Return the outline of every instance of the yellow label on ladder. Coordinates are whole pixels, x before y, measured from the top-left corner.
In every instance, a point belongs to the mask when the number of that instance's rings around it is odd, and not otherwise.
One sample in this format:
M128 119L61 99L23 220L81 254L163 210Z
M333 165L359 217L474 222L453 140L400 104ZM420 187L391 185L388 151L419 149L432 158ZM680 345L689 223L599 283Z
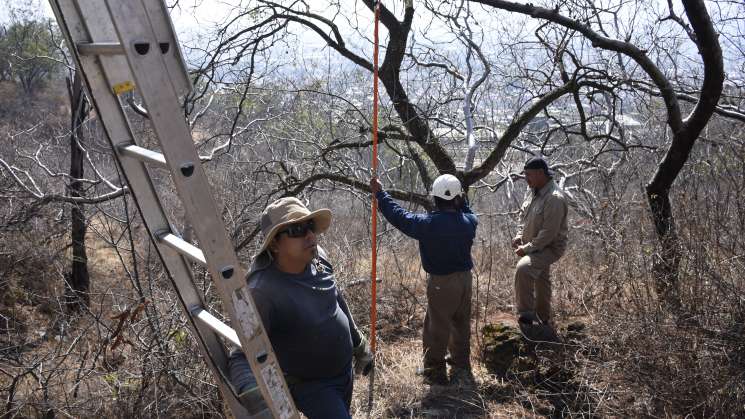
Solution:
M134 82L130 81L126 81L124 82L115 84L112 88L113 92L117 96L135 89L135 85Z

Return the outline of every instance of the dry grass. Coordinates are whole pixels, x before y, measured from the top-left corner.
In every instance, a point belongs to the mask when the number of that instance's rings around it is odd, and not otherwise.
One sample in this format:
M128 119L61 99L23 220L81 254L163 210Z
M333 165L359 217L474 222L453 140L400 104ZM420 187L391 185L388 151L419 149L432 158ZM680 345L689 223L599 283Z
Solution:
M728 214L742 210L715 211L707 207L709 200L702 197L689 201L687 228L682 231L684 260L681 270L681 312L675 313L658 304L649 268L655 248L652 233L636 219L600 219L573 229L571 249L553 269L555 311L560 327L579 320L588 326L582 336L570 336L563 330L564 344L559 349L539 351L524 368L500 377L489 374L480 362L480 330L486 323L511 321L514 256L508 246L509 218L483 216L475 251L472 359L478 384L475 388L428 387L414 374L420 362L422 321L425 309L425 275L420 266L416 242L392 231L384 232L380 237L378 303L378 358L371 418L452 417L474 418L517 417L742 417L745 412L745 340L742 328L745 317L745 266L741 259L745 226ZM136 228L137 271L132 266L131 244L121 225L103 217L93 217L89 238L93 300L89 312L67 318L59 303L61 271L68 265L64 233L40 241L26 240L50 231L48 224L32 227L3 243L4 270L1 314L10 328L0 334L0 388L12 394L13 403L2 406L12 415L40 417L51 414L81 417L224 417L224 407L187 331L174 296L142 231ZM369 277L369 234L366 223L346 224L340 217L324 239L339 280L360 327L369 331L369 281L351 285ZM357 378L352 409L355 417L367 417L368 379ZM137 305L143 296L149 301L147 310L116 333L118 321L111 317ZM125 339L115 348L111 348L117 335ZM367 218L350 213L350 220ZM719 215L712 221L703 213Z
M421 343L419 339L411 338L390 342L383 342L378 353L372 411L368 410L369 382L367 378L357 378L352 409L355 418L371 417L390 418L428 417L443 418L511 417L519 412L519 416L527 416L527 411L521 407L505 402L505 388L474 361L476 366L474 373L479 383L475 388L451 386L427 386L415 372L420 365Z

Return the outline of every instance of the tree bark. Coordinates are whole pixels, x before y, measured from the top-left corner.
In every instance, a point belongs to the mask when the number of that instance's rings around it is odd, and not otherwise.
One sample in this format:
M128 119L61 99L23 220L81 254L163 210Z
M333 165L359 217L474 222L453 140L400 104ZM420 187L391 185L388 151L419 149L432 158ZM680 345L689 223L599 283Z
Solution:
M723 88L724 76L723 57L717 33L702 0L684 0L683 4L695 36L696 45L704 66L704 78L699 99L690 115L684 120L679 130L672 129L672 142L646 189L647 196L657 237L660 243L660 249L653 268L655 276L657 292L661 300L674 308L680 306L679 293L679 267L682 256L669 194L673 184L689 157L697 138L710 119L715 110Z
M385 56L379 70L379 77L399 117L415 141L424 151L441 174L457 174L455 163L442 146L431 130L427 122L407 96L406 90L400 80L401 65L405 56L407 42L414 16L413 2L406 2L403 20L399 22L387 8L381 6L381 21L389 31L389 41L387 45ZM365 2L371 10L374 10L374 2L369 0Z
M76 203L71 206L71 236L72 258L71 271L66 275L65 300L69 311L76 311L89 303L89 293L90 281L87 263L86 245L85 241L87 227L83 203ZM88 107L82 86L81 76L76 72L73 82L68 81L71 109L71 122L70 145L71 156L70 161L70 172L71 182L69 188L69 192L72 197L84 197L83 183L75 179L82 179L84 174L84 151L81 146L83 139L82 126L88 111Z

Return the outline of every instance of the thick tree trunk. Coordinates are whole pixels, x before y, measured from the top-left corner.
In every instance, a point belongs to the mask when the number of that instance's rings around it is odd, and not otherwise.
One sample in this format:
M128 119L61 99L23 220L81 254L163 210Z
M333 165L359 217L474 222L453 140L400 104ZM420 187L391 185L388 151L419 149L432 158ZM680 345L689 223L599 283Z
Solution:
M647 193L653 221L660 246L659 251L654 257L652 270L655 281L655 289L661 302L670 308L679 308L681 304L678 291L679 277L679 267L682 256L679 240L676 229L668 189L659 193L651 192L648 187Z
M695 42L704 65L704 78L699 99L695 107L688 117L682 120L682 124L668 124L673 132L672 143L646 188L647 196L655 229L660 245L659 251L653 267L657 291L661 301L672 308L680 307L679 290L679 269L682 253L675 225L669 194L673 184L689 157L697 138L710 119L720 98L724 80L724 68L721 48L718 41L718 36L702 0L682 0L687 15L695 34Z
M72 259L71 272L65 276L66 282L65 297L68 309L74 311L89 303L89 290L90 282L88 269L85 238L87 228L83 203L78 203L71 206L71 233ZM80 77L77 72L70 88L71 108L72 112L70 142L71 157L69 174L72 179L69 189L71 197L80 197L84 196L83 183L73 179L82 179L84 174L84 153L80 145L83 140L81 126L85 119L87 112L87 104L83 91Z
M404 15L402 21L398 21L393 13L383 6L380 17L381 21L389 32L385 56L379 70L380 81L385 89L399 117L416 143L422 148L440 173L457 174L455 163L433 134L425 118L410 101L407 95L406 90L400 80L401 65L405 57L407 44L412 22L414 18L414 9L412 1L405 1L404 6ZM375 9L375 1L365 0L366 4L371 11Z

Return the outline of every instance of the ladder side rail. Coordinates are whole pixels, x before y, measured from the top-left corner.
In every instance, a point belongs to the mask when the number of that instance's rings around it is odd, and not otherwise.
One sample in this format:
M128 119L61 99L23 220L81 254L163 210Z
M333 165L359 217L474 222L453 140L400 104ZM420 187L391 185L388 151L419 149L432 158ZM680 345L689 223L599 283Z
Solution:
M227 386L228 374L222 368L228 364L224 346L213 331L195 320L189 313L196 306L203 306L202 298L194 284L189 264L182 255L158 240L155 233L170 227L146 168L142 162L119 155L115 138L119 140L119 144L128 144L133 142L133 138L120 103L112 93L95 57L78 55L74 45L87 37L83 25L71 0L52 0L51 4L60 27L67 41L77 68L83 76L88 96L100 119L108 140L115 151L115 156L129 187L140 214L179 298L181 305L189 320L189 326L196 337L199 348L210 370L217 376L224 379L217 381L224 399L237 417L246 417L247 413L231 386ZM93 95L93 91L103 93Z
M176 34L172 21L168 13L168 8L164 0L144 0L143 3L146 9L148 18L155 33L156 39L161 50L169 77L178 95L189 93L192 89L192 85L187 73L187 69Z
M73 36L71 48L77 51L76 55L85 61L93 60L98 64L93 67L98 72L102 73L105 83L105 88L96 94L101 94L106 91L111 92L112 88L118 91L127 88L125 84L133 79L121 45L119 45L120 55L94 56L81 55L89 47L85 45L82 51L77 44L88 42L97 44L106 43L113 43L120 44L107 10L104 4L98 0L61 0L71 4L67 14L71 19L74 11L75 21L75 29L79 36ZM119 141L115 136L115 143Z
M231 320L259 384L262 394L275 417L284 418L299 417L266 333L245 282L245 270L241 265L229 239L211 192L210 186L196 150L176 92L164 67L163 58L153 46L157 40L148 18L145 6L140 2L123 2L112 0L106 2L111 16L117 16L113 21L126 55L139 92L148 110L151 123L156 133L187 216L190 220L208 263L209 270L217 288L222 297ZM149 44L150 48L142 48L143 43Z

